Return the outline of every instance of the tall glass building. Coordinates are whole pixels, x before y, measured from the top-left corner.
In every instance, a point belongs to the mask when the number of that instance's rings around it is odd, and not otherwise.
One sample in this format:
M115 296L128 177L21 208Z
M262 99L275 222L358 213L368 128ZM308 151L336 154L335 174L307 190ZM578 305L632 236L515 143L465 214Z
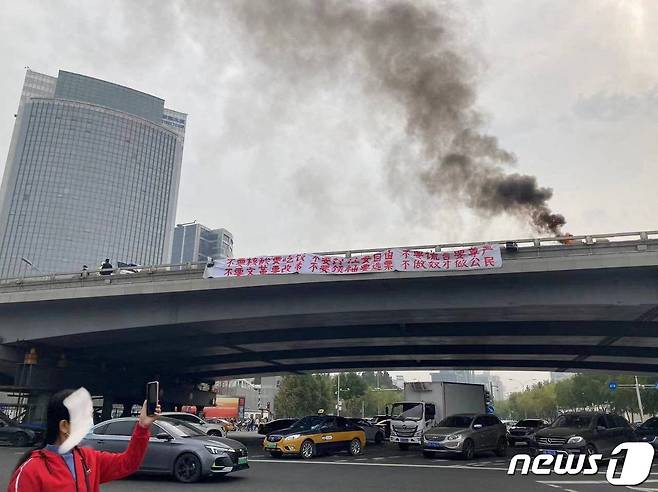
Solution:
M170 260L186 121L185 114L165 108L163 99L109 82L65 71L54 77L27 70L0 193L0 278L28 274L78 271L84 264L96 269L104 259L144 265L164 263Z
M190 262L205 262L208 258L219 259L229 258L233 256L233 235L227 230L223 228L217 229L211 229L195 222L184 224L179 224L175 227L171 260L171 264L178 264Z

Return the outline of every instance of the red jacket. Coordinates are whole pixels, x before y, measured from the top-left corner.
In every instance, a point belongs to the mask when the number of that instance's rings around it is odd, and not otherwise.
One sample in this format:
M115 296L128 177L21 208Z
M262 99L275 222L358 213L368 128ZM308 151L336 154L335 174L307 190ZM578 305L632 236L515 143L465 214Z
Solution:
M33 451L30 457L14 472L8 487L8 492L99 492L99 484L106 482L123 478L132 474L139 468L146 452L150 434L149 429L136 424L128 447L124 453L111 453L98 451L88 448L74 448L73 453L77 479L76 484L64 459L59 455L45 449Z

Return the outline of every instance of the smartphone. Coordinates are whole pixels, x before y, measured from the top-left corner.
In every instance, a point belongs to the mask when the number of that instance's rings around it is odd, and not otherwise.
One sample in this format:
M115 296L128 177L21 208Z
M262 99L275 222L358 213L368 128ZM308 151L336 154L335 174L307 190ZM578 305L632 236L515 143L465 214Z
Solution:
M159 388L159 382L157 381L147 382L146 392L147 408L147 415L154 415L158 404Z

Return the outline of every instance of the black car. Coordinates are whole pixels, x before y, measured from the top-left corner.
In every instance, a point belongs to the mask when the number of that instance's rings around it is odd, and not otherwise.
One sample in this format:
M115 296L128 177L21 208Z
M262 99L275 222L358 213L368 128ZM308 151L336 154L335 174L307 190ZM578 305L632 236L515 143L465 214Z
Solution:
M640 425L636 427L635 431L639 441L648 442L655 448L658 448L658 417L652 417Z
M27 446L32 444L37 440L37 435L35 431L24 426L23 426L14 420L3 414L0 414L0 441L7 442L14 446L21 447Z
M258 433L262 435L266 435L272 432L287 428L294 424L298 419L294 418L284 418L282 419L277 419L270 422L264 423L258 425Z
M542 419L522 419L513 426L509 428L508 441L512 447L519 443L530 444L534 438L534 433L547 425L546 421Z
M535 433L531 445L535 453L555 455L559 453L578 454L601 454L608 457L617 445L626 442L637 440L635 432L627 420L618 415L600 412L574 412L560 415L551 425L540 430Z

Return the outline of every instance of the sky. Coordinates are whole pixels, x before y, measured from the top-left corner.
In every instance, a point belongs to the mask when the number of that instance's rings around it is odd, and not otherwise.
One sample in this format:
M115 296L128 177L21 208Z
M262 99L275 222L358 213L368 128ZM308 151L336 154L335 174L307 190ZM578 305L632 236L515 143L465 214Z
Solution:
M234 235L237 256L503 239L536 235L525 219L504 214L476 213L462 202L413 192L414 177L405 169L393 175L387 164L395 153L414 147L399 101L382 92L365 76L357 59L350 57L312 66L314 71L296 71L286 59L263 59L269 47L262 44L257 23L246 22L235 14L239 1L68 1L25 0L4 2L0 28L4 49L0 50L0 155L6 156L26 66L51 76L64 69L112 81L165 98L166 106L189 114L176 222L196 220L210 227L227 227ZM540 186L552 188L551 209L566 216L565 230L575 234L598 233L655 229L658 140L656 133L658 101L658 2L651 0L526 0L445 2L417 0L450 20L451 38L476 69L471 79L476 89L473 105L482 117L481 132L497 137L499 145L517 157L509 171L535 175ZM519 386L540 375L525 374L516 379ZM301 51L314 40L296 39Z

